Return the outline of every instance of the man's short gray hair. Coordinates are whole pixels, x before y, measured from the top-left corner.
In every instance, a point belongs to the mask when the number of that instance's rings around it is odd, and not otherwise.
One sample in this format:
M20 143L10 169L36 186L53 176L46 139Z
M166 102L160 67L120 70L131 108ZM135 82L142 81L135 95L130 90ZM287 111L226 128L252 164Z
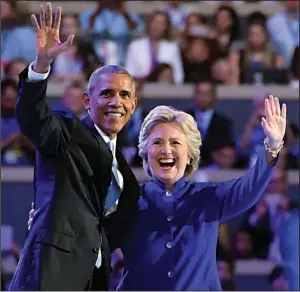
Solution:
M146 117L142 125L139 137L139 143L138 147L139 151L139 155L143 161L143 166L146 172L150 176L152 176L147 157L148 153L148 139L152 129L159 123L170 123L174 122L180 125L187 139L188 143L188 147L189 151L188 156L191 160L191 164L187 165L184 174L185 176L189 176L198 168L200 159L200 146L202 145L201 136L199 131L197 127L197 123L191 115L184 112L185 111L177 110L168 106L158 106L151 110Z
M91 95L94 89L99 81L100 78L101 80L102 75L107 74L114 74L112 73L119 74L123 74L128 76L131 80L133 85L134 94L135 96L135 85L134 80L130 73L123 67L118 65L108 65L101 67L94 71L91 75L89 79L87 91L88 94Z

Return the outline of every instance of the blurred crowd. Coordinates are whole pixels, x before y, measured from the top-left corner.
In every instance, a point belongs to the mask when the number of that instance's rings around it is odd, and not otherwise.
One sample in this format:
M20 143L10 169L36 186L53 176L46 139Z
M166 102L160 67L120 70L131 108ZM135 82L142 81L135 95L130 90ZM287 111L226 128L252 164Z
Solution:
M70 82L61 100L62 106L67 107L80 118L87 116L82 101L84 86L90 75L96 68L108 64L119 64L127 68L136 81L137 109L119 137L125 157L133 167L141 167L141 160L136 152L140 128L147 111L143 105L143 87L145 83L181 84L194 83L194 95L190 112L197 122L203 141L199 168L221 170L246 169L255 163L257 150L263 145L264 134L260 124L264 109L264 96L260 95L253 99L250 118L245 125L243 131L236 138L233 134L233 121L215 109L216 85L250 85L279 84L299 89L299 1L282 1L282 11L269 17L258 11L241 19L229 1L221 1L213 15L209 18L196 11L189 11L184 5L184 1L167 1L163 10L149 11L149 15L142 16L135 12L127 10L124 1L100 0L95 10L82 11L79 15L63 14L60 37L62 42L71 34L75 34L74 45L58 57L53 63L50 78L53 82ZM224 290L234 290L234 262L239 259L265 259L278 263L268 278L274 290L285 290L299 284L296 280L294 266L299 264L295 259L299 253L295 236L299 236L298 202L293 201L289 195L288 169L299 169L299 127L288 120L284 147L276 170L266 193L258 204L248 212L239 225L237 232L232 234L227 224L221 225L217 252L218 268ZM30 11L22 1L1 1L1 153L1 166L28 166L34 163L35 146L21 133L14 112L17 98L18 74L35 59L36 49L35 33L30 23ZM114 286L118 281L122 268L122 256L119 251L113 257L114 271L112 275ZM278 1L260 1L266 5ZM244 1L234 1L243 6Z

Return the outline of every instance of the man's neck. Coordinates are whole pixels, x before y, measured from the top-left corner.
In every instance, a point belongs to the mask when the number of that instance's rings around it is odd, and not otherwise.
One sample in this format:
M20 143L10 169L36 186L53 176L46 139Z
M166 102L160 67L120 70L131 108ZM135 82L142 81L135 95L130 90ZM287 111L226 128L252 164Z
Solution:
M100 128L98 125L94 124L96 128L100 135L104 138L104 137L108 137L110 140L114 140L115 139L117 135L116 134L108 133Z

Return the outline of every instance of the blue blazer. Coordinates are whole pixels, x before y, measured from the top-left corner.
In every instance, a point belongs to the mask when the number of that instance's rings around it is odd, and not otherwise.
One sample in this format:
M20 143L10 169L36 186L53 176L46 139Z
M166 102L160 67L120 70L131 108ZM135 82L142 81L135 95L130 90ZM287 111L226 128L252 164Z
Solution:
M262 196L270 180L273 167L267 165L264 151L261 151L256 163L245 175L240 178L219 184L213 183L187 181L184 177L179 180L172 191L168 192L160 182L154 180L141 184L142 196L138 201L137 218L130 231L121 243L121 248L124 255L125 265L123 277L117 290L166 290L170 291L179 290L221 290L220 282L217 274L216 257L216 251L219 223L227 221L244 212L256 203Z

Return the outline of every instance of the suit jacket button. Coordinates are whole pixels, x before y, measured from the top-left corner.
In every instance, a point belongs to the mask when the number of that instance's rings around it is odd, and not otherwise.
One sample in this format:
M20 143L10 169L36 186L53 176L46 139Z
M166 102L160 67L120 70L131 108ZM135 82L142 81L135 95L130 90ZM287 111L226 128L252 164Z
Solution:
M98 254L99 253L99 249L97 248L93 248L93 253L97 253Z

